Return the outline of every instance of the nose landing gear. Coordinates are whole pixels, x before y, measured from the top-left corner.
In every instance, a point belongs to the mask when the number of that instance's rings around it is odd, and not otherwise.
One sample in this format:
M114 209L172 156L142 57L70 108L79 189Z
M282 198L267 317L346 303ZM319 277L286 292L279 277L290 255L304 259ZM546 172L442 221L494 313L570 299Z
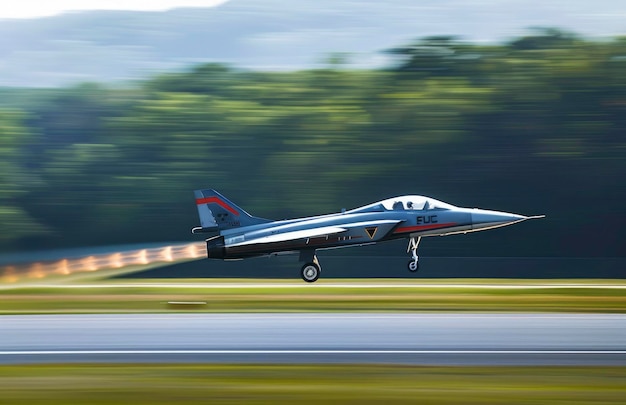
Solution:
M408 261L408 270L412 272L417 272L419 268L419 258L417 254L417 250L422 237L412 237L409 242L407 249L407 253L411 252L412 256L412 260Z

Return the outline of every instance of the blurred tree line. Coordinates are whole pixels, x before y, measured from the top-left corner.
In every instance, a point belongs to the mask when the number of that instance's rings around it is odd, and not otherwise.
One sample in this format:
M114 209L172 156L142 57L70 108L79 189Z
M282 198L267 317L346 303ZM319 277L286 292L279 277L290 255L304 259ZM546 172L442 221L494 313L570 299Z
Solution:
M454 37L429 37L386 51L396 59L394 68L383 70L351 70L336 56L326 69L276 73L245 71L218 64L200 65L187 72L163 74L132 86L120 87L89 84L57 89L0 89L0 246L3 251L78 246L193 239L188 230L198 224L192 189L214 187L255 215L278 219L332 212L400 194L426 194L453 204L531 214L548 214L548 219L497 231L433 243L422 251L425 255L625 256L626 252L626 36L603 41L583 39L560 30L544 29L502 45L471 44Z

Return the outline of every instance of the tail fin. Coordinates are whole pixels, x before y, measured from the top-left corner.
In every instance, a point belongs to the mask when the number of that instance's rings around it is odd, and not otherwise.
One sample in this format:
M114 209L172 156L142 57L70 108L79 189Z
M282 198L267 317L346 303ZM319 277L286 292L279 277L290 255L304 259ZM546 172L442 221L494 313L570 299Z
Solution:
M201 224L201 227L192 229L192 233L203 232L209 232L247 226L269 222L270 220L260 218L252 216L222 195L213 189L206 189L204 190L198 190L194 191L196 203Z

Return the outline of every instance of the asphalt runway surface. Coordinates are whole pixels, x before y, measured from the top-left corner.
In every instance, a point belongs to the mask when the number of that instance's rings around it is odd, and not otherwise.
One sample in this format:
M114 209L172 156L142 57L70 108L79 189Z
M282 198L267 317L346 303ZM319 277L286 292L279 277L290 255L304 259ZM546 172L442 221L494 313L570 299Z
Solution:
M395 313L365 314L329 313L299 314L121 314L99 315L13 315L0 317L0 363L143 362L274 363L378 363L456 365L626 365L626 314L468 314L458 313L436 314L403 314Z

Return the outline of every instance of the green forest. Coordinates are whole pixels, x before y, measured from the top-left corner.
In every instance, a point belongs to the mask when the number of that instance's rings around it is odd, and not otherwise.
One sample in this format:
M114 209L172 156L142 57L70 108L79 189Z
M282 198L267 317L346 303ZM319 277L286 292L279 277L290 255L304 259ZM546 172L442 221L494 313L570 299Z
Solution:
M351 70L348 55L329 55L326 68L287 72L256 72L220 64L200 64L187 71L161 74L131 84L88 84L52 89L0 88L0 252L24 250L197 239L188 232L198 221L192 190L213 187L256 216L278 219L334 212L402 194L423 194L457 205L529 214L547 214L547 219L479 235L457 237L426 247L422 254L451 255L613 257L626 255L626 37L595 41L555 29L547 29L500 44L468 43L454 37L427 37L385 51L396 62L387 69Z

